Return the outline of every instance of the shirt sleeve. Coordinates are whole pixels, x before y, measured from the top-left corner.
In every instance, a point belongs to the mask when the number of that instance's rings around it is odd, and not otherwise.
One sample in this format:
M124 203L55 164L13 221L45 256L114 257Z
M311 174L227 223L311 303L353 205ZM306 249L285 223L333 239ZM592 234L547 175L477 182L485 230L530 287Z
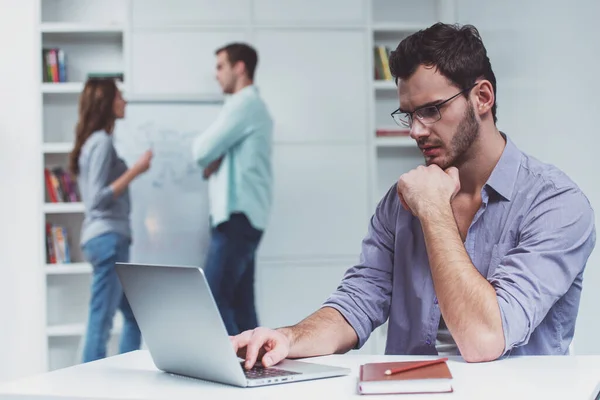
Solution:
M397 218L399 204L395 184L378 205L375 212L370 221L367 234L363 240L359 264L348 269L336 291L324 302L323 307L331 307L339 311L355 331L358 337L357 348L361 348L370 336L371 332L386 321L388 317L391 299L392 283L393 257L395 240L395 222Z
M216 120L194 141L192 150L194 159L199 166L205 168L212 162L216 160L224 154L237 143L252 132L249 122L248 114L251 114L251 105L248 100L243 99L233 99L223 107Z
M92 209L104 210L109 208L114 198L114 193L109 181L110 177L110 172L113 161L114 150L110 138L104 138L98 141L90 151L89 160L89 170L88 185Z
M505 342L504 355L513 348L527 343L532 333L545 317L550 309L569 289L578 275L583 273L588 258L595 244L594 213L586 197L577 189L570 188L559 193L545 194L524 218L517 247L499 245L494 251L499 253L500 260L489 281L495 289L500 310Z

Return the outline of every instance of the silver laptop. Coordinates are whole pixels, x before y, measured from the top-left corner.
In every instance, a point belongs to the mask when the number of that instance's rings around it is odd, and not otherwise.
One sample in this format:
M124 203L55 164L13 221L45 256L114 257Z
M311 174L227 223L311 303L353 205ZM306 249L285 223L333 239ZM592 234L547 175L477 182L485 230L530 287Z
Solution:
M286 359L273 367L265 368L259 363L249 371L243 368L242 360L235 354L225 327L202 270L196 267L169 266L116 263L116 271L156 367L170 373L243 387L270 385L346 375L350 373L349 369Z

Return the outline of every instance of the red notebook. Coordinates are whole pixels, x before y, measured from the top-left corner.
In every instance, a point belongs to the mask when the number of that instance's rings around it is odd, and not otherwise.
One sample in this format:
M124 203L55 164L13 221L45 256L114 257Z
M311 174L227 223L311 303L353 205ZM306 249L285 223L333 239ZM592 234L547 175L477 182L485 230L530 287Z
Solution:
M445 361L430 365L422 366L418 368L412 368L423 363L422 361L374 363L365 364L360 367L360 374L358 388L359 393L364 394L397 394L420 393L435 393L452 392L452 375ZM394 370L409 368L407 371L386 375L387 370Z

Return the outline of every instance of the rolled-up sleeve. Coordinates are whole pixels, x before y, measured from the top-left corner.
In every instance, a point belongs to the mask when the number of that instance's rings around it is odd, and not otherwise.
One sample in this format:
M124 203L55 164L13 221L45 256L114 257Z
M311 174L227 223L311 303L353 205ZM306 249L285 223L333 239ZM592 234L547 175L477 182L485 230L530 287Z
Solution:
M595 243L594 213L587 199L578 189L570 189L543 196L524 218L517 247L499 248L500 260L489 280L496 292L501 316L505 342L504 355L513 348L527 343L532 333L545 317L550 309L569 289L578 275L582 274Z
M372 331L387 320L390 306L392 285L393 258L395 238L395 225L398 204L395 185L381 201L371 219L366 237L362 240L362 247L359 264L348 269L336 291L324 302L323 307L331 307L339 311L357 333L358 339L357 348L362 347L369 337Z
M103 210L108 209L114 198L114 192L109 182L110 176L111 166L113 162L114 152L112 141L108 138L103 138L103 140L99 140L90 151L89 158L89 166L88 189L90 196L92 200L91 205L91 209Z

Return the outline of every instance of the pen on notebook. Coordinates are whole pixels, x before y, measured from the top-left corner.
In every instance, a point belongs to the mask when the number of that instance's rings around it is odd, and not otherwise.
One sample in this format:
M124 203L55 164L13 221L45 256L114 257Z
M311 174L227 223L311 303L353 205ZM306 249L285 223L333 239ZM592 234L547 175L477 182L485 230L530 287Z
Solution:
M440 359L425 361L406 366L402 367L389 369L385 371L385 375L390 375L411 370L412 370L423 367L437 364L442 363L448 360L448 358L442 358Z

